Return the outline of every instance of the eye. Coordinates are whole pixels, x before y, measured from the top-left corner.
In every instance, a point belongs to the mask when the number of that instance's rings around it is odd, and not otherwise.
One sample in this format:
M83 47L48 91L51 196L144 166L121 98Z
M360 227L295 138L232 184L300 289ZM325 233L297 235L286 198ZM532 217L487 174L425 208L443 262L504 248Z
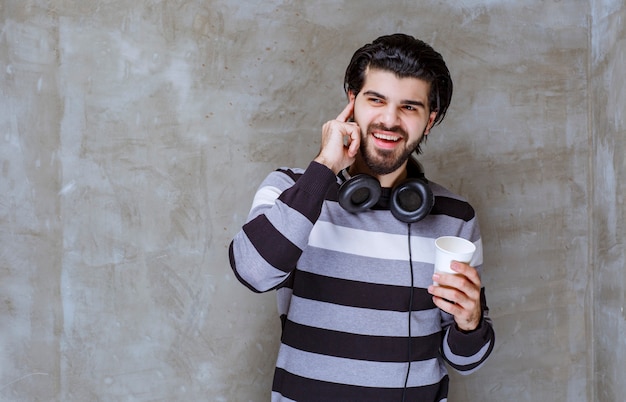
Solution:
M369 98L369 100L370 102L375 104L379 104L383 103L382 99L373 97Z
M404 105L404 109L410 111L415 111L418 109L415 106L411 105Z

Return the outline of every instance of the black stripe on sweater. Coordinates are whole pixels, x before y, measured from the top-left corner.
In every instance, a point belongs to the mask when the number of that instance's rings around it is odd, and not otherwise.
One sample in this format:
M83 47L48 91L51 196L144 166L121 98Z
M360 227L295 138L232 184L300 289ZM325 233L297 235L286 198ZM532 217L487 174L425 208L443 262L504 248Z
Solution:
M475 217L475 212L472 206L467 202L452 198L441 196L435 196L435 203L430 213L433 215L445 215L464 220L467 222Z
M295 276L293 284L293 294L299 297L324 302L346 306L371 309L404 312L409 312L410 291L408 287L361 282L329 277L298 270ZM427 289L419 288L413 288L413 311L429 310L436 308Z
M292 374L283 369L277 368L275 373L272 390L287 398L301 402L317 402L322 401L345 402L352 402L356 401L363 402L402 401L403 388L374 388L333 383L306 378ZM439 383L421 387L407 388L406 395L406 401L439 401L447 396L449 379L446 375Z
M274 267L284 272L289 272L293 270L302 251L294 244L275 228L265 215L260 215L255 218L243 226L243 230L248 238L255 248L265 261Z
M330 330L303 325L287 320L283 332L282 343L296 349L321 355L367 361L382 362L393 362L397 363L408 362L409 341L407 337L398 337L363 335ZM442 340L442 331L430 335L411 338L411 361L424 361L439 357L439 350Z
M312 223L316 222L320 214L325 195L332 186L336 187L336 177L329 168L317 163L312 162L307 169L305 174L299 174L289 170L278 170L282 173L289 177L295 184L281 193L278 199L307 218Z
M444 360L452 367L456 370L460 372L463 372L472 370L484 363L486 360L490 355L494 347L494 342L492 341L487 352L483 358L479 361L475 363L468 365L462 365L454 364L444 357Z

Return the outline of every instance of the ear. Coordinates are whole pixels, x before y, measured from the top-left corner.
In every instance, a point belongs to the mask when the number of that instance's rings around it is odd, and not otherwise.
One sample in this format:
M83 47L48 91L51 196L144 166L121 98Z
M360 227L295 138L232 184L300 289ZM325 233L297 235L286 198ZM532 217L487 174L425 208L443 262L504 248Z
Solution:
M429 116L429 119L426 128L424 132L424 135L428 135L434 124L435 119L437 115L437 111L432 111Z
M351 103L352 102L355 100L357 94L354 91L350 90L348 92L348 99Z

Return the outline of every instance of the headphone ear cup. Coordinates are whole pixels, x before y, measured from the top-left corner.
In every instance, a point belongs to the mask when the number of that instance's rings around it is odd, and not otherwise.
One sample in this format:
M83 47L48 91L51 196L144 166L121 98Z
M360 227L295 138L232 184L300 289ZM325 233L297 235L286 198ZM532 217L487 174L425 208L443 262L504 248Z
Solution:
M409 179L396 187L392 193L390 207L391 212L397 219L406 223L413 223L423 219L430 213L434 204L434 196L428 184L425 180L417 179Z
M353 213L361 212L369 209L377 203L381 195L382 190L379 181L374 177L364 174L358 174L348 180L341 185L339 189L338 198L339 204L347 211Z

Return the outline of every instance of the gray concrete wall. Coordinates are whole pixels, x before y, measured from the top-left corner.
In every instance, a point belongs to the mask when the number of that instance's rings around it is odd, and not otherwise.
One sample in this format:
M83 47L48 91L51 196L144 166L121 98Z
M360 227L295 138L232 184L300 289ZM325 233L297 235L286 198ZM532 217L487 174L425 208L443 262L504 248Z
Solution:
M433 44L448 61L457 87L449 115L430 135L423 160L428 176L469 197L480 215L486 250L484 278L497 333L497 346L488 364L472 377L453 377L452 401L613 401L626 390L620 380L626 350L614 342L625 328L624 223L623 192L624 150L624 7L619 0L539 1L474 0L461 2L299 1L233 2L225 0L152 1L4 0L0 5L0 400L13 401L266 401L268 397L279 332L273 294L254 295L235 281L227 262L227 244L245 219L256 186L269 171L279 166L305 166L318 150L320 126L343 108L342 77L350 56L357 47L379 35L399 31L411 33Z
M592 91L590 107L592 111L592 154L593 184L592 221L593 283L594 300L593 321L594 370L592 378L595 384L595 401L612 401L623 400L626 393L626 385L623 374L626 367L626 344L623 339L626 332L626 253L624 249L624 238L626 234L626 210L624 203L626 188L624 181L626 174L626 161L624 155L626 148L626 95L624 91L626 56L626 28L623 23L626 16L626 4L603 0L595 2L593 9L594 28L592 34Z

